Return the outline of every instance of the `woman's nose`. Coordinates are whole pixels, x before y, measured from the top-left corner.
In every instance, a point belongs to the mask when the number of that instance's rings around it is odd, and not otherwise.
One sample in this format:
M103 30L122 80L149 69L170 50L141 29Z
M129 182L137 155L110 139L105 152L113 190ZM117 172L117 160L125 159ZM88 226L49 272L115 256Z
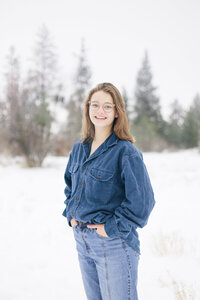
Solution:
M98 109L98 112L103 112L104 113L103 105L102 107L101 105Z

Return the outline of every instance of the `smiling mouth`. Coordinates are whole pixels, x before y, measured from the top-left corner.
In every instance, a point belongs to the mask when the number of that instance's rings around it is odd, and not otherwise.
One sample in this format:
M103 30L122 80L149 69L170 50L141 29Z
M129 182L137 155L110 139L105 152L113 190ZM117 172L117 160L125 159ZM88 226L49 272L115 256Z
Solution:
M107 118L105 117L99 117L95 116L96 119L101 120L105 120Z

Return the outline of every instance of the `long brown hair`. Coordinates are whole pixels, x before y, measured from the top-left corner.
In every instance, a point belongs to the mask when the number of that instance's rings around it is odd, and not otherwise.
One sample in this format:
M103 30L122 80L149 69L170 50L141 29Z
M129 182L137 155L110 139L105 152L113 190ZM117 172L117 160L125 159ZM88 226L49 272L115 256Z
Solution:
M91 99L92 95L96 92L101 91L103 91L110 94L113 100L118 117L114 119L113 124L112 130L113 130L119 139L131 141L129 142L134 143L135 141L134 137L130 135L130 128L127 116L125 109L125 105L121 95L119 91L113 84L105 82L106 83L101 83L91 90L90 91L87 97L84 101L83 115L82 124L82 134L81 138L83 143L87 143L94 138L95 132L95 128L89 117L89 103L88 103Z

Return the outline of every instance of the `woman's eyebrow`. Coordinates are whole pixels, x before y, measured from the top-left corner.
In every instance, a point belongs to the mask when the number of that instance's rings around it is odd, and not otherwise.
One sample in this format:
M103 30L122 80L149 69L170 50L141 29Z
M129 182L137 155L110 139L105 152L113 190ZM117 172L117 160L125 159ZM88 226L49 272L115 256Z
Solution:
M99 103L100 102L96 100L92 100L91 102L95 102ZM105 103L109 104L113 104L113 103L106 101L108 102L104 102L105 105Z

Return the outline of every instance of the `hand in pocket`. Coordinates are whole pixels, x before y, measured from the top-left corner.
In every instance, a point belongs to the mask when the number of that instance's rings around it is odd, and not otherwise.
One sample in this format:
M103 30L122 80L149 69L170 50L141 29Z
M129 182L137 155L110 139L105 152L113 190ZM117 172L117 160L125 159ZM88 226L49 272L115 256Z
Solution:
M106 233L104 228L105 224L90 224L86 226L89 228L96 228L97 233L102 236L104 237L108 237L108 235Z
M72 227L74 227L78 225L79 224L77 220L76 222L76 220L72 218L70 221Z

